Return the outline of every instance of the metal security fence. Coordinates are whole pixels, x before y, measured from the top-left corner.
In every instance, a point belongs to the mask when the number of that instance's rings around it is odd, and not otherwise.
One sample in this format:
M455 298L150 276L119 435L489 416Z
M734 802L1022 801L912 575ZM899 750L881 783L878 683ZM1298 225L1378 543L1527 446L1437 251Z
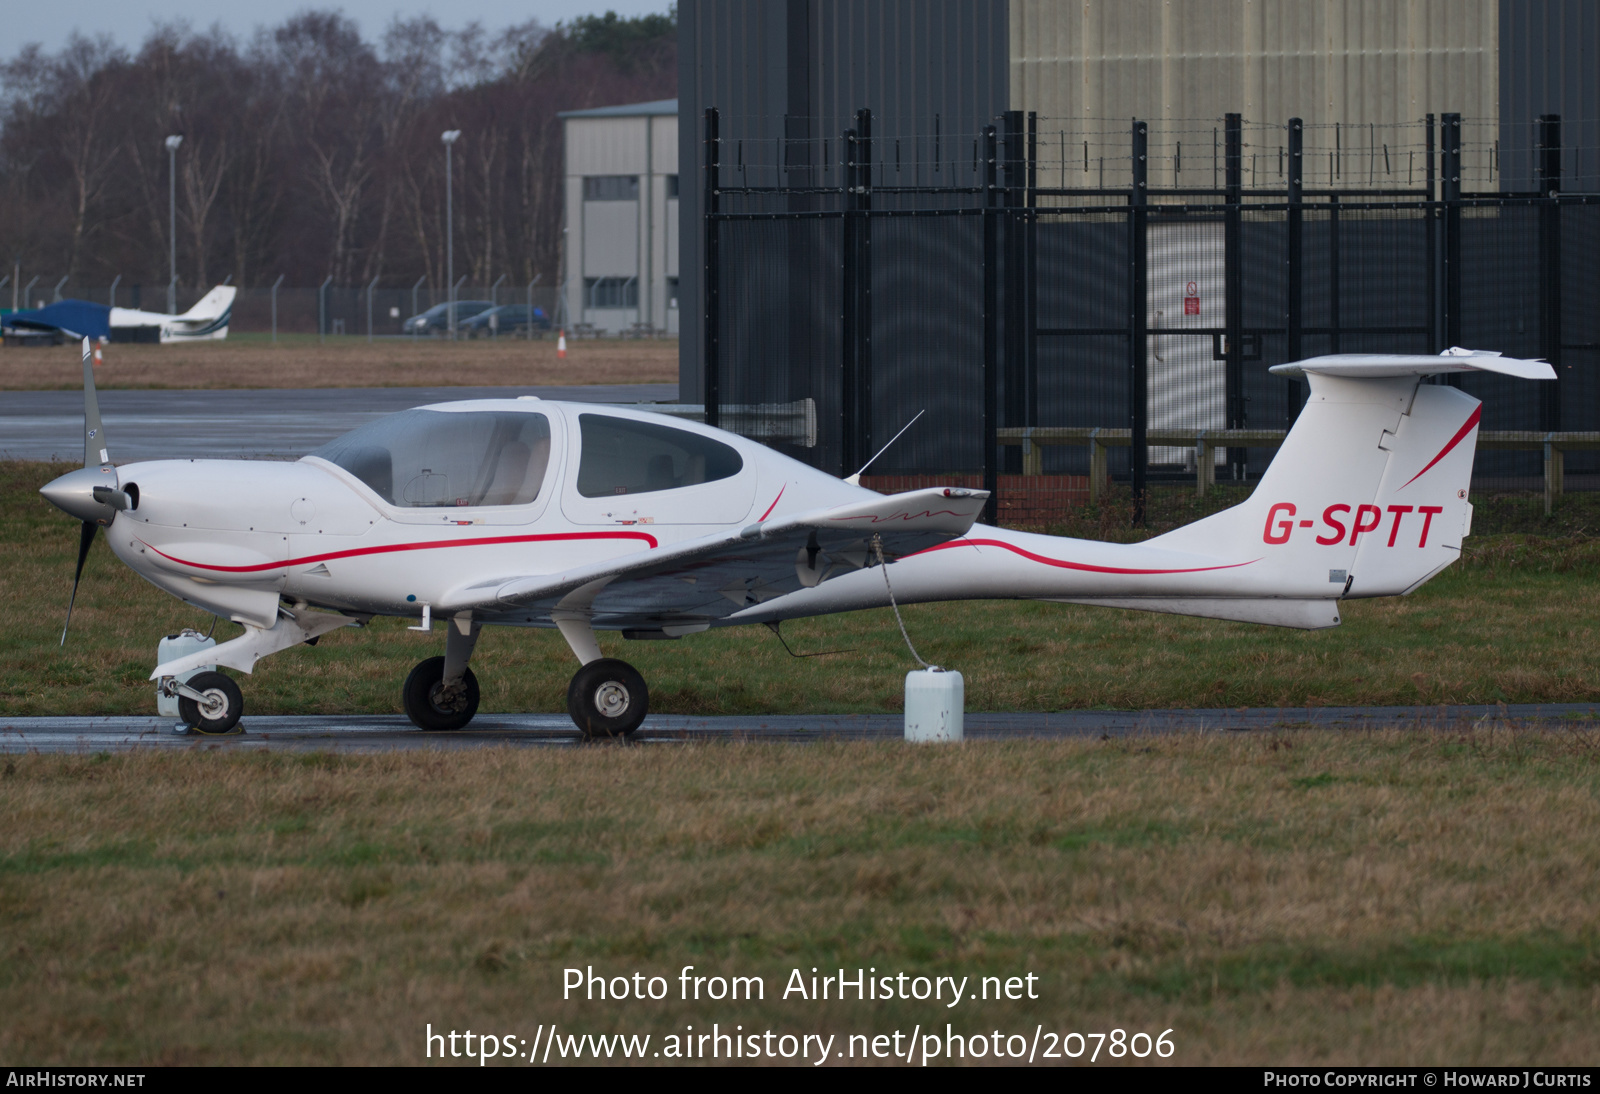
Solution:
M1476 488L1559 491L1600 485L1600 453L1570 435L1600 431L1600 313L1593 291L1600 257L1600 195L1562 192L1560 119L1538 120L1533 190L1469 189L1505 185L1488 131L1449 113L1400 128L1246 124L1239 115L1157 137L1146 123L1087 135L1014 111L979 132L876 136L867 110L837 139L748 141L723 136L715 108L704 115L705 389L708 421L735 407L739 425L801 460L843 476L863 468L889 486L955 475L994 491L989 516L1042 521L1064 506L1097 497L1109 480L1128 484L1137 521L1150 483L1249 480L1262 472L1305 398L1301 383L1269 374L1274 363L1334 352L1436 352L1456 344L1551 360L1561 378L1539 386L1486 376L1448 377L1485 402ZM804 438L761 417L793 413L804 404L819 426ZM917 423L881 457L873 455L913 418Z

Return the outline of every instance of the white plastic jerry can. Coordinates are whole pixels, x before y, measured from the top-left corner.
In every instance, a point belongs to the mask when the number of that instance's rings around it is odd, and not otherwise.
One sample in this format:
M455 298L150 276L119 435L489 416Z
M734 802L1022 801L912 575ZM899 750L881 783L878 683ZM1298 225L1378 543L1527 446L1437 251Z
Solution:
M961 673L932 666L927 669L908 672L905 684L905 740L917 742L963 741L964 683Z
M186 629L178 634L163 637L158 644L158 665L195 652L216 646L215 640L192 629ZM176 695L169 697L162 695L157 691L158 713L161 717L179 718L178 699ZM208 665L180 674L176 679L185 683L200 672L215 671L216 665Z

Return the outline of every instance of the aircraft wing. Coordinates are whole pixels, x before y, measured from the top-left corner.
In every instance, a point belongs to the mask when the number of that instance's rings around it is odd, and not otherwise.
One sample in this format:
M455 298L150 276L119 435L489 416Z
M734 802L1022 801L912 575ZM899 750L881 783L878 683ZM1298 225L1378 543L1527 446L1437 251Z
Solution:
M459 589L435 609L442 613L471 610L489 619L541 621L560 611L589 616L596 626L688 633L748 607L876 563L875 536L888 562L966 534L982 510L988 492L951 488L931 488L810 511L555 574L493 579Z

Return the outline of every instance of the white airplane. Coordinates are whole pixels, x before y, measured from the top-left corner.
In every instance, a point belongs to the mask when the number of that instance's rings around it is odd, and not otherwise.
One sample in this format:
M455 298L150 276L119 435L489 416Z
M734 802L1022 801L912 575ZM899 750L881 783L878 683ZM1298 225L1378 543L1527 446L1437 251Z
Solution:
M174 315L117 307L112 307L109 319L113 340L119 340L118 330L124 331L123 339L128 341L131 330L155 328L160 342L165 343L205 340L222 340L227 337L232 307L237 291L233 286L221 285L214 288L184 314Z
M78 338L106 339L113 342L155 342L164 343L226 339L231 318L231 310L237 291L236 287L221 285L214 288L187 312L177 315L110 306L77 299L61 300L42 308L14 312L4 318L8 328L48 333L58 344L63 334Z
M1441 373L1484 371L1531 379L1553 379L1550 365L1458 349L1436 356L1334 355L1273 367L1275 374L1307 377L1311 395L1269 468L1247 502L1141 544L1104 544L975 525L985 492L936 487L886 497L819 471L734 434L645 412L532 399L462 401L421 407L372 421L294 463L198 460L111 464L85 342L85 466L41 488L46 499L83 522L73 595L97 527L106 527L113 552L141 576L184 601L244 626L240 638L158 665L152 675L188 724L206 733L231 730L243 709L238 684L218 671L176 679L212 663L249 673L259 658L385 614L445 624L444 653L417 664L403 686L404 710L422 730L459 730L476 714L480 690L468 663L483 625L558 628L581 665L568 688L569 713L586 736L629 735L648 712L648 688L635 668L602 654L596 631L620 631L627 639L674 639L714 627L762 623L903 603L982 598L1032 599L1136 609L1312 629L1338 625L1343 599L1408 594L1456 559L1470 527L1469 485L1481 404L1456 388L1420 381Z

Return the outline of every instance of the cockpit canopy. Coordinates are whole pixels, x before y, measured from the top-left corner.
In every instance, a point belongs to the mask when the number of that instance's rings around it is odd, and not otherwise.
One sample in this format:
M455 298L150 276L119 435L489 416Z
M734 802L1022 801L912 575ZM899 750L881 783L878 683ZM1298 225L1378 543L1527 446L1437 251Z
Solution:
M386 502L401 508L507 506L526 505L537 499L549 465L552 431L546 413L519 411L449 411L413 409L374 420L308 454L335 464L362 481ZM579 414L580 454L575 486L580 497L595 499L691 487L732 478L743 470L744 459L735 448L716 439L669 425L595 413Z
M448 412L414 408L373 421L309 453L349 471L390 504L400 507L482 506L524 505L537 500L550 459L551 431L548 417L538 412Z

